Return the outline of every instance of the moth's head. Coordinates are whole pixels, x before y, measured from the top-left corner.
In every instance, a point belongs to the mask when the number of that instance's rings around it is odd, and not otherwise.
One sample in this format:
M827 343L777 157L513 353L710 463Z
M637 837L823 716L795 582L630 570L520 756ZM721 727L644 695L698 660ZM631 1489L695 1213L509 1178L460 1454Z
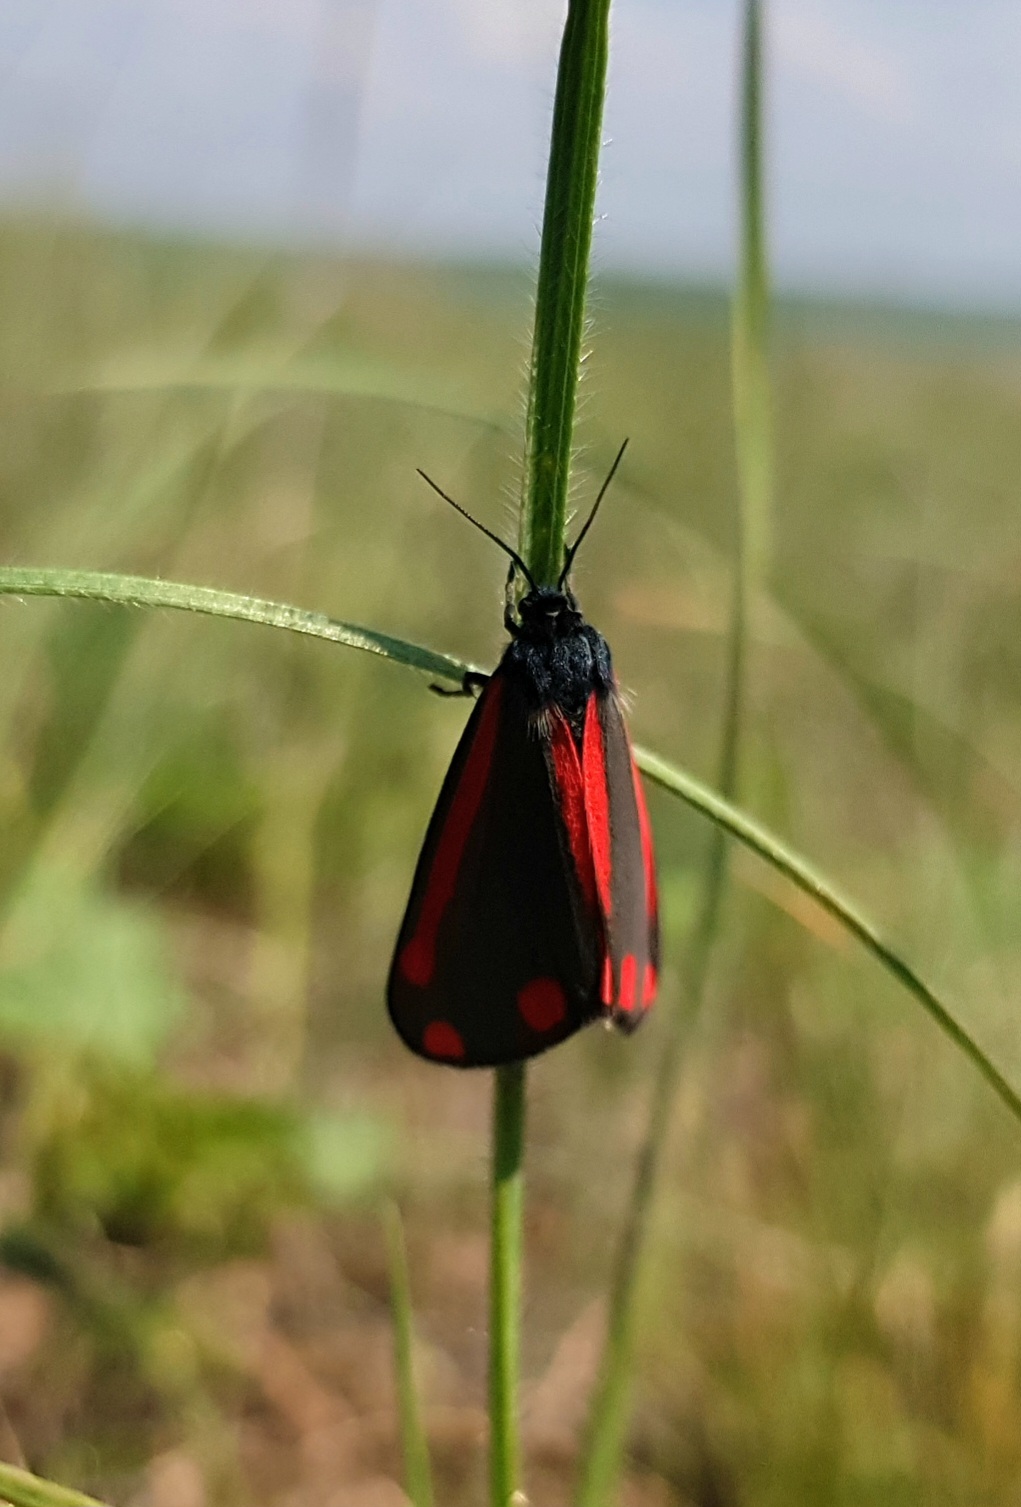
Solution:
M582 616L572 592L565 586L538 586L529 591L518 603L518 616L522 630L531 637L556 638L566 636L576 631L582 621Z

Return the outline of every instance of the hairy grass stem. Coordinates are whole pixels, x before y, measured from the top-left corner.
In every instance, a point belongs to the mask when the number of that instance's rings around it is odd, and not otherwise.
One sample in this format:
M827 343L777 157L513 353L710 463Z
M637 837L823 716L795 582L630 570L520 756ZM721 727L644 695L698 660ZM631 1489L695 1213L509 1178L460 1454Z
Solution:
M524 560L537 584L555 583L563 563L577 390L580 374L608 52L609 0L570 0L559 58L545 202L527 402L526 471L519 539ZM518 1389L526 1072L522 1064L496 1070L493 1114L491 1287L490 1292L490 1359L491 1507L511 1507L519 1490Z

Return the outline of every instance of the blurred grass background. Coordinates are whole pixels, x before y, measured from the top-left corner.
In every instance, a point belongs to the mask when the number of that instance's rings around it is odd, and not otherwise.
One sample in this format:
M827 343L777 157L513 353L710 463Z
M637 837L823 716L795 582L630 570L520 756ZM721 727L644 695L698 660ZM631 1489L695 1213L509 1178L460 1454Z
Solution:
M0 609L0 1256L0 1448L45 1473L147 1507L254 1501L386 1507L401 1502L380 1196L394 1190L405 1211L439 1501L458 1507L482 1492L487 1078L430 1068L404 1053L386 1023L382 986L422 831L466 711L396 665L251 626L83 604L5 601ZM645 1305L637 1413L623 1504L966 1504L1015 1502L1021 1451L1021 1179L1016 1128L915 1007L806 902L740 853L707 1011L690 1044ZM414 473L421 465L492 526L514 532L528 271L368 264L118 235L79 224L10 219L0 224L0 521L3 561L151 574L288 600L489 664L499 652L503 568L492 546L436 502ZM1018 769L1021 393L1018 327L1004 320L781 302L776 343L778 495L771 597L753 604L745 801L853 892L939 984L1014 1083L1021 1081ZM715 292L608 280L598 286L582 421L584 502L626 434L629 459L575 573L585 613L609 636L640 740L711 778L718 739L735 491L726 300ZM629 1044L591 1030L532 1072L525 1352L527 1474L536 1503L566 1502L611 1258L658 1046L656 1018ZM668 1011L709 834L694 816L652 791L666 918Z

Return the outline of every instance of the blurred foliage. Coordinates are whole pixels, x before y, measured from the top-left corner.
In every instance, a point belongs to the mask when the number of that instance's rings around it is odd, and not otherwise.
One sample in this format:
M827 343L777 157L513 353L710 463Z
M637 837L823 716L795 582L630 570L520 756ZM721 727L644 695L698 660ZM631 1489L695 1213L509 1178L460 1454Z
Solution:
M317 1501L397 1473L385 1255L370 1202L396 1180L405 1206L439 1499L455 1507L477 1500L485 1299L477 1233L483 1226L488 1083L414 1063L389 1036L382 986L418 843L465 708L427 695L416 676L344 651L234 624L37 601L0 607L0 1253L13 1275L0 1285L0 1341L40 1293L61 1295L15 1360L0 1342L0 1398L31 1465L123 1499ZM637 1503L973 1504L1010 1502L1021 1462L1021 1182L1016 1131L926 1021L808 905L739 855L708 1010L688 1050L651 1275L628 1500ZM159 574L294 601L486 663L499 651L502 562L416 479L421 465L491 525L511 530L528 276L504 269L419 269L144 240L73 226L11 221L0 227L0 548L6 561ZM1004 1071L1021 1082L1014 1002L1021 989L1017 479L1021 467L1016 325L791 303L780 308L776 354L779 472L772 593L753 605L747 802L850 889L939 982ZM609 637L641 740L710 777L718 739L734 489L726 305L715 293L605 282L597 296L576 505L584 505L625 433L629 460L579 560L576 583L587 613ZM526 1437L534 1500L563 1502L596 1322L659 1038L655 1019L629 1044L593 1031L539 1063L531 1077L530 1191ZM667 923L666 1011L695 898L706 830L653 791Z
M74 1056L91 1053L119 1064L150 1065L183 1015L186 1000L156 919L142 907L96 889L89 883L58 872L39 870L14 898L7 912L0 956L0 1029L5 1040Z

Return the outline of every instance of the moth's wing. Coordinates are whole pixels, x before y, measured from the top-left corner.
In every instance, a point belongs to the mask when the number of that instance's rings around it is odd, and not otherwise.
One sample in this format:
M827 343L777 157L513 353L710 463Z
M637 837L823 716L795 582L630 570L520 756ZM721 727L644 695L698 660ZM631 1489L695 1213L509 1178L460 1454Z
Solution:
M401 1038L420 1056L461 1066L497 1066L531 1057L565 1039L599 1013L599 982L605 945L588 852L580 760L564 718L556 710L536 719L514 681L498 669L489 681L473 711L451 763L425 837L388 981L388 1011Z
M653 845L641 778L635 765L628 734L616 694L591 694L586 711L582 756L586 814L599 903L604 918L606 945L600 988L601 1008L624 1030L634 1029L654 1001L658 982L659 958L658 899Z

